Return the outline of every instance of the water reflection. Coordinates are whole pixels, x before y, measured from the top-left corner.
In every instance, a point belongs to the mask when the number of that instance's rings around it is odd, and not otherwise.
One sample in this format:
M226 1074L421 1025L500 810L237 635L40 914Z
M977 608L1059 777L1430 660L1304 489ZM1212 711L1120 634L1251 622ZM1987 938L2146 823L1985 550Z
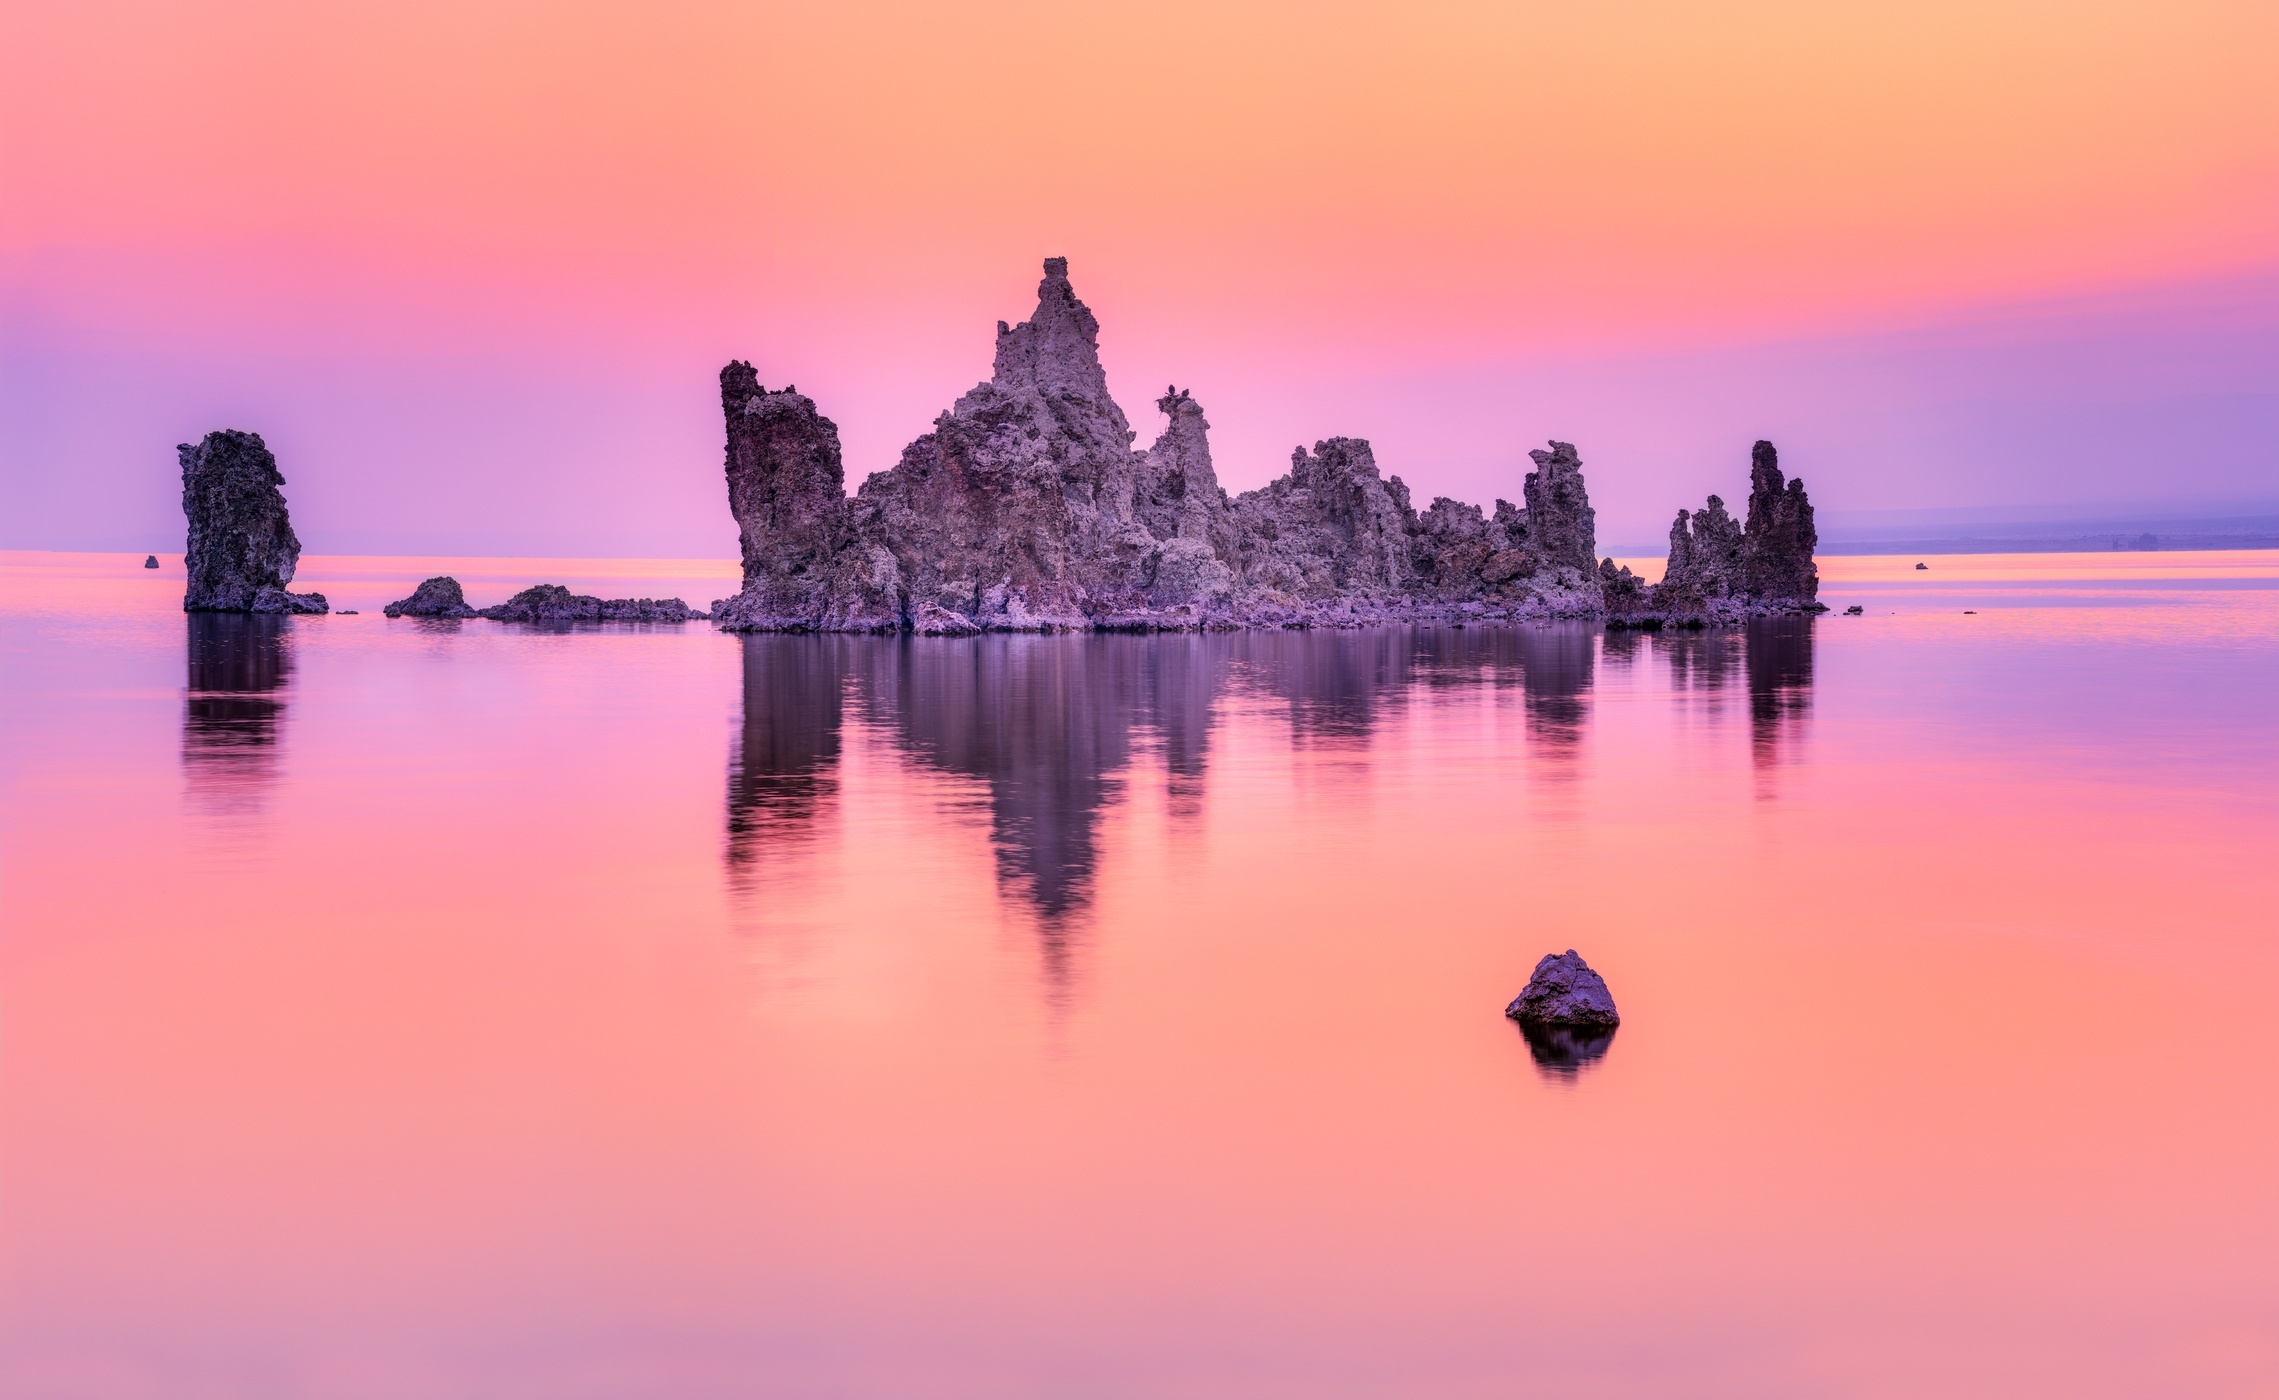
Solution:
M1589 722L1600 635L1595 627L1563 626L1186 635L990 636L965 640L811 636L747 637L742 644L742 723L729 758L726 857L732 881L743 882L773 851L809 838L836 797L845 726L856 715L910 762L979 784L1000 891L1034 916L1048 980L1061 985L1097 880L1101 820L1144 749L1160 756L1173 824L1195 822L1204 800L1216 706L1233 692L1278 700L1298 748L1366 750L1387 722L1421 698L1482 687L1516 693L1538 772L1554 781L1573 777ZM1654 640L1677 692L1721 689L1746 660L1754 700L1762 677L1767 717L1753 731L1760 745L1780 745L1800 718L1810 682L1809 624L1740 633L1668 634ZM1611 664L1630 666L1640 653L1637 634L1611 634L1604 643Z
M1538 1070L1548 1079L1571 1081L1607 1054L1618 1028L1579 1028L1542 1025L1522 1022L1518 1023Z
M1758 769L1767 769L1793 758L1810 710L1813 675L1813 620L1806 617L1779 617L1752 622L1746 630L1746 662L1750 703L1752 759Z
M843 694L856 639L830 636L757 636L742 637L742 722L732 749L728 775L727 858L732 878L740 883L762 856L786 842L810 836L817 817L836 794L841 740Z
M1671 690L1694 695L1706 701L1711 710L1717 709L1724 693L1742 666L1744 646L1742 634L1726 629L1672 630L1657 634L1654 645L1666 662Z
M182 761L187 791L194 805L214 815L235 815L258 810L275 780L281 724L292 668L288 619L272 616L213 613L186 613L186 673Z
M1065 986L1080 916L1090 905L1097 867L1099 822L1140 742L1159 742L1177 804L1191 815L1200 805L1214 697L1223 689L1229 639L1205 636L1109 637L990 636L959 642L907 639L864 645L858 666L864 715L919 763L983 783L1000 888L1034 913L1047 983Z

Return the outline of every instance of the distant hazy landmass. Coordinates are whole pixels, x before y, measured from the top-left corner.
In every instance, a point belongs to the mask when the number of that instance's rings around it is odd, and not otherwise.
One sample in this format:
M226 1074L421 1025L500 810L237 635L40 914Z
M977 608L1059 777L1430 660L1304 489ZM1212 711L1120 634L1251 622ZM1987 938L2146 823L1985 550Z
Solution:
M2279 505L2260 503L2231 512L2217 507L2101 511L2097 514L2054 508L2039 511L1945 510L1822 513L1822 533L1816 552L1822 555L2010 553L2279 549ZM1623 556L1657 554L1661 546L1635 545L1614 550Z

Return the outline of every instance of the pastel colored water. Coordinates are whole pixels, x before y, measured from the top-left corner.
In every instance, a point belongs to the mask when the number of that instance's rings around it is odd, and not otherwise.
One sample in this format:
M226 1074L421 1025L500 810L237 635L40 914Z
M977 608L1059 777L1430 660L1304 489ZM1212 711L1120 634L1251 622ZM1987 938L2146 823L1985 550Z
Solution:
M185 620L178 571L115 556L0 555L0 1394L41 1397L1228 1396L2253 1396L2279 1393L2279 553L1826 560L1828 601L1869 615L1655 637L1572 628L1146 638L736 639L703 627L561 630L383 620L376 604L451 566L479 604L537 580L709 601L734 568L663 561L308 560L300 577L361 617ZM1604 1050L1531 1046L1500 1013L1540 954L1575 946L1606 974L1626 1019Z

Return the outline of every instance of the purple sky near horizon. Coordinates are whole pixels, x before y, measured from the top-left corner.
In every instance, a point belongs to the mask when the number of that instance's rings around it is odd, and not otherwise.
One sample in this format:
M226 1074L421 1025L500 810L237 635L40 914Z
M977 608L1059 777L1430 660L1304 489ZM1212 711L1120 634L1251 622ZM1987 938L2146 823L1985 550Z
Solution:
M1527 450L1555 436L1579 444L1606 545L1656 541L1677 507L1745 496L1749 443L1768 436L1828 514L1950 507L2027 512L2279 509L2279 277L2262 277L2012 307L1906 330L1639 354L1444 366L1420 374L1352 351L1339 366L1280 373L1198 333L1186 366L1169 345L1119 346L1116 303L1094 296L1111 382L1145 444L1162 423L1151 402L1167 380L1194 389L1210 416L1220 477L1230 490L1250 489L1286 469L1290 447L1332 435L1367 436L1418 497L1517 498ZM0 490L12 504L0 533L6 548L179 549L178 474L171 445L224 425L262 432L279 456L299 532L312 552L724 556L736 550L724 496L715 370L727 354L755 358L767 383L798 382L841 427L851 489L988 370L991 325L972 325L962 354L898 363L875 376L828 353L811 366L771 337L636 364L571 344L547 355L199 354L187 347L105 343L20 295L0 336Z

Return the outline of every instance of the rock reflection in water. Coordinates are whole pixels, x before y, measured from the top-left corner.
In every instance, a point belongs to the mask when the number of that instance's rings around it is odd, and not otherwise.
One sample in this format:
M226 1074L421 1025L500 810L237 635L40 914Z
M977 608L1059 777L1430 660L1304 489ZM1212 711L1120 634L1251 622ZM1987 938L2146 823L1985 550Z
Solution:
M195 612L186 614L186 673L182 762L187 791L194 804L212 814L241 814L257 810L275 780L280 732L292 667L288 618L271 615Z
M1705 697L1713 706L1730 685L1742 664L1744 646L1741 636L1729 628L1701 630L1669 630L1657 635L1654 644L1667 662L1670 689Z
M732 879L745 877L757 861L782 842L806 837L836 792L845 685L851 669L850 651L862 643L854 638L747 634L739 639L742 650L742 723L732 750L728 776L727 857Z
M1399 704L1415 669L1414 641L1407 629L1374 629L1354 632L1268 631L1233 634L1231 639L1244 682L1285 701L1293 740L1302 746L1363 746L1371 735L1385 707Z
M1777 617L1750 622L1746 630L1746 662L1750 703L1752 758L1759 770L1776 766L1792 755L1809 715L1813 677L1813 619L1806 617Z
M1097 835L1102 809L1113 795L1142 735L1158 738L1175 796L1190 814L1199 803L1209 743L1211 706L1223 683L1229 645L1223 636L991 636L963 640L901 639L871 643L862 650L860 690L867 718L891 734L908 754L931 767L980 780L987 787L991 836L1001 886L1031 907L1039 921L1048 978L1057 983L1066 976L1071 920L1089 905L1098 858Z
M1543 1025L1521 1022L1519 1026L1538 1069L1545 1077L1555 1080L1573 1080L1606 1055L1619 1028L1584 1028Z
M727 862L732 880L743 881L781 844L806 840L836 798L845 725L856 716L914 763L981 784L1000 890L1036 917L1048 979L1065 980L1075 927L1094 897L1102 819L1141 750L1153 747L1165 767L1171 821L1194 822L1202 809L1217 701L1235 689L1281 701L1300 747L1361 748L1420 691L1518 688L1529 739L1553 780L1570 775L1588 724L1599 645L1596 628L1569 626L1379 629L1348 632L1040 636L996 634L964 639L759 634L741 638L743 718L727 772ZM1679 687L1721 684L1742 655L1737 635L1691 635L1652 641L1668 653ZM1767 663L1782 678L1778 714L1797 713L1796 687L1809 684L1809 652L1798 670L1793 638L1772 631L1790 659Z

